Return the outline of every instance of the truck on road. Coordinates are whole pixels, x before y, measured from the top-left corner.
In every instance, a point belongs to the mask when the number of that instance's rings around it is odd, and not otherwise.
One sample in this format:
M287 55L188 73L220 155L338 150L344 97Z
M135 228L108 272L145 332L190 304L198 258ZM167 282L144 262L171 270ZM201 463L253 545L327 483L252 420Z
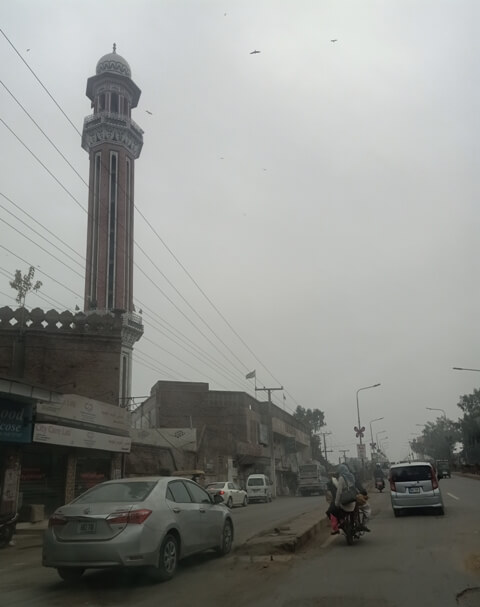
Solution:
M312 463L299 465L298 480L298 491L301 496L314 495L312 494L324 495L326 491L327 478L326 477L326 469L319 463Z

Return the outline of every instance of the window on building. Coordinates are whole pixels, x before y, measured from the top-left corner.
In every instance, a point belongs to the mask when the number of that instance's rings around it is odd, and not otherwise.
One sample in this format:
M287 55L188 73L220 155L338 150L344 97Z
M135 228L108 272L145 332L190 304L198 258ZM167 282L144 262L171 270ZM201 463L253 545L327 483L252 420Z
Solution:
M107 293L107 309L112 310L115 306L114 290L115 288L115 264L116 242L117 199L117 181L118 161L116 153L111 152L110 159L110 182L109 221L109 232L108 255L108 270Z
M117 93L111 93L111 102L110 111L113 113L118 113L119 111L119 97Z
M105 110L105 94L103 93L99 95L98 100L98 111L100 112Z

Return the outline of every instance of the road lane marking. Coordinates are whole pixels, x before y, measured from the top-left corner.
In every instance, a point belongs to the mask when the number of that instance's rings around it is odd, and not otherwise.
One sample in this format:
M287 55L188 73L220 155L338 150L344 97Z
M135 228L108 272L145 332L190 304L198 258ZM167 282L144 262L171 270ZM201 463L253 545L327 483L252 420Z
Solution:
M447 493L447 495L448 495L454 499L456 500L460 500L460 498L456 496L451 493Z

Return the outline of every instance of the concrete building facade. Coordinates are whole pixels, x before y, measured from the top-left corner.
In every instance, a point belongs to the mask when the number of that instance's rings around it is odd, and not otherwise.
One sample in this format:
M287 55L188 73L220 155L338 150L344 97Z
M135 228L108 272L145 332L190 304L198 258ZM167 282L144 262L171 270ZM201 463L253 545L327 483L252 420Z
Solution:
M196 468L204 470L207 481L232 480L244 485L249 474L262 473L271 476L271 449L274 449L277 494L291 494L295 489L298 465L311 459L310 441L308 430L292 416L275 405L271 406L272 416L267 402L261 402L244 392L210 391L207 383L159 381L152 387L150 397L132 413L132 423L135 428L151 428L190 427L196 430L197 435ZM274 445L270 444L270 427L273 427Z

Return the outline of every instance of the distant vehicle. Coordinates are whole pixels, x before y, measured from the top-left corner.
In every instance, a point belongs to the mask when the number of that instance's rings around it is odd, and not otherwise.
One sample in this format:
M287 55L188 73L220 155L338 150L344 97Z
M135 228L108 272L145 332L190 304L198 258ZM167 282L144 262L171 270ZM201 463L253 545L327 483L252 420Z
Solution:
M451 478L450 465L449 461L447 460L437 460L436 463L436 467L438 478L438 479L447 478Z
M247 480L247 494L249 502L259 501L270 502L272 501L272 494L271 483L267 476L262 474L251 474Z
M385 487L385 483L384 479L378 478L376 478L375 481L375 488L381 493Z
M165 581L174 577L179 559L211 548L221 555L227 555L232 547L234 532L232 519L220 496L212 496L195 482L179 477L138 477L104 482L95 486L68 504L57 509L50 518L44 535L42 560L43 566L56 568L61 578L69 583L79 579L87 568L143 568L155 581Z
M392 465L389 476L391 495L391 501L394 514L397 518L403 510L419 508L429 508L434 509L440 515L444 515L444 504L437 477L433 465L428 462L409 462Z
M227 507L231 508L234 506L242 506L246 507L248 503L248 499L247 492L239 488L234 482L228 482L223 481L211 483L206 486L206 490L213 495L220 495Z
M305 496L314 494L325 495L327 482L325 467L317 463L311 463L309 464L303 464L299 466L298 481L298 490L301 496Z

